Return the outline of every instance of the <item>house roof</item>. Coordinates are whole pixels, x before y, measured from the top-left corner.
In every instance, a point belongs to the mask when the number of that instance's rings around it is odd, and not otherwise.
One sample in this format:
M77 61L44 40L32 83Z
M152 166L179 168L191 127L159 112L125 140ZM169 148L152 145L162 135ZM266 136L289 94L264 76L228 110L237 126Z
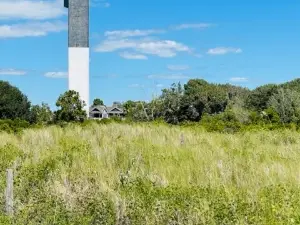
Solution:
M123 108L113 106L111 107L107 107L107 109L108 113L121 114L125 113L124 112Z
M101 114L105 112L107 112L106 107L102 105L98 105L94 106L91 106L89 110L90 113L101 113Z
M89 112L92 113L104 113L104 112L108 113L117 114L123 114L124 112L123 108L114 106L109 107L102 105L95 105L97 106L92 106L89 108Z

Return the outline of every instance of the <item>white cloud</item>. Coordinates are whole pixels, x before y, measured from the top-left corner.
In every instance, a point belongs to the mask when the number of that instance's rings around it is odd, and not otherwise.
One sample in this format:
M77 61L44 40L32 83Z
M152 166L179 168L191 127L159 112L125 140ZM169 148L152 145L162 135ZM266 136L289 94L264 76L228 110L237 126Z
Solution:
M189 66L187 65L169 65L166 67L170 70L177 71L188 70L189 68Z
M0 38L10 38L29 37L33 37L44 36L52 32L59 32L67 29L67 24L64 23L59 21L56 21L52 22L31 22L20 24L4 25L0 25Z
M138 50L146 54L151 54L156 55L162 57L173 57L177 55L177 52L189 52L192 50L187 46L185 45L174 41L168 40L164 40L160 41L153 41L140 43L138 47Z
M27 73L26 71L13 69L0 69L0 75L26 75Z
M67 11L63 7L63 1L61 0L42 1L32 0L0 0L0 20L24 19L38 20L51 19L60 17L67 14Z
M120 30L110 31L106 31L104 35L109 38L112 39L116 39L132 37L138 37L147 36L153 34L157 34L165 32L162 30L157 30L153 29L147 30L141 30L137 29L135 30Z
M95 51L98 52L111 52L122 49L126 49L135 48L137 45L138 44L137 41L132 41L125 39L123 40L105 40L97 46L96 45Z
M248 78L242 77L234 77L230 78L230 81L233 82L248 82L249 81Z
M120 56L123 58L127 59L140 60L147 60L148 58L147 56L140 54L133 53L127 52L124 52L120 53Z
M52 32L59 32L67 29L67 23L60 21L53 21L52 19L58 18L62 16L67 15L67 10L63 6L63 1L61 0L0 0L0 20L11 21L4 24L5 23L0 24L0 38L12 38L29 37L33 37L44 36ZM22 22L11 22L12 21L24 21Z
M145 86L138 84L132 84L128 86L131 88L142 88Z
M183 24L175 26L174 25L174 29L178 30L189 29L203 29L208 28L212 26L212 24L206 23L199 23L195 24Z
M161 57L169 58L172 57L176 56L178 52L191 52L191 49L187 46L181 43L175 42L177 41L165 40L146 40L148 39L141 40L121 39L119 40L106 40L99 44L95 49L96 52L111 52L119 50L130 49L142 54L155 55Z
M149 75L148 78L151 79L171 79L175 80L184 79L189 79L190 77L186 75L180 74L175 74L167 75L161 74L163 75Z
M161 88L165 85L162 84L157 84L156 87Z
M180 52L185 52L200 58L200 55L196 54L193 49L182 43L172 40L162 40L156 37L152 37L151 35L156 34L160 34L165 32L168 30L150 29L143 30L139 29L133 30L120 30L106 31L103 35L107 38L104 40L94 48L94 52L111 52L123 50L127 53L119 53L121 57L128 59L147 59L148 55L154 55L159 57L168 58L174 57ZM208 27L208 24L183 24L177 27L181 29ZM133 52L135 53L129 53L125 51Z
M218 48L213 48L208 50L207 54L212 55L224 55L229 53L233 53L237 54L238 53L242 53L242 49L240 48L224 47L216 47Z
M68 73L66 72L48 72L44 74L45 77L52 78L66 78L68 77Z

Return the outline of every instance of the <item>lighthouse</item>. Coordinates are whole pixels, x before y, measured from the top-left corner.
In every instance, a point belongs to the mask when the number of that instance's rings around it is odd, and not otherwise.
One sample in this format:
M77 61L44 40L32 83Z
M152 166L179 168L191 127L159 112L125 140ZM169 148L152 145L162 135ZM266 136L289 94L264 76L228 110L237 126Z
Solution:
M68 10L68 86L69 90L73 90L79 93L81 99L85 102L86 106L85 110L86 110L88 116L89 100L89 39L89 0L64 0L64 5Z

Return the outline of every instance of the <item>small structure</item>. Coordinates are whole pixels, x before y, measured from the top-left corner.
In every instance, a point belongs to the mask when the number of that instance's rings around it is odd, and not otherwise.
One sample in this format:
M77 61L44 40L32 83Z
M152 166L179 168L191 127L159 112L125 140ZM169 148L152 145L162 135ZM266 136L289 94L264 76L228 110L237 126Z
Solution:
M98 105L91 106L89 110L89 118L94 119L103 119L113 117L119 117L123 118L125 115L124 110L120 105L114 104L112 106Z

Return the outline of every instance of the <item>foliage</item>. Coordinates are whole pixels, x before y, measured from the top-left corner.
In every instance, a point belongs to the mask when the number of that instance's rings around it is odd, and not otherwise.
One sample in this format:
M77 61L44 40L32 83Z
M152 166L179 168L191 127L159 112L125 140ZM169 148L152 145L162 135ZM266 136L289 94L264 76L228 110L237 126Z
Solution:
M55 121L76 122L81 122L85 120L87 116L85 109L84 111L85 103L85 102L81 100L78 92L72 90L68 90L70 91L67 91L59 97L56 103L56 106L60 108L55 112Z
M131 100L129 100L124 103L123 104L124 112L125 112L127 117L130 118L132 118L134 112L133 110L136 104L137 103Z
M23 129L28 128L30 127L30 123L26 121L18 119L14 120L10 120L9 119L5 120L0 120L0 132L14 133L18 133L22 131Z
M294 90L292 91L300 92L300 78L297 78L293 80L279 85L280 88Z
M105 105L104 104L103 100L102 100L98 98L97 98L93 100L93 106L101 105Z
M198 111L201 117L202 113L206 113L213 114L225 111L228 101L228 94L224 88L220 85L216 85L207 83L206 81L197 79L198 80L191 80L184 86L185 88L185 94L187 97L191 99L196 108L201 109Z
M17 88L4 81L0 81L0 119L13 119L11 120L18 119L27 120L29 119L30 111L30 103L25 95Z
M172 84L171 88L162 90L161 100L162 102L162 115L166 122L170 123L177 124L179 123L181 119L180 116L180 112L183 95L183 91L182 87L180 83L176 84Z
M250 113L252 113L248 110L242 107L238 106L234 105L236 106L230 107L226 107L228 108L224 111L227 112L225 111L232 113L237 120L239 122L243 124L249 124L250 122Z
M48 104L44 103L41 104L43 105L35 105L31 107L30 120L31 123L44 125L49 124L53 121L53 114Z
M233 112L227 111L229 112L226 112L214 115L205 114L202 119L200 124L208 131L210 132L214 131L221 132L231 133L239 131L243 125L244 124L240 123Z
M223 85L211 84L201 79L193 79L183 86L180 83L174 84L168 89L163 89L161 96L157 99L155 99L148 105L147 110L153 109L158 113L151 114L150 120L161 117L165 119L166 122L174 124L178 124L184 121L189 121L196 122L200 121L204 113L213 114L224 112L229 104L246 100L249 90L227 84Z
M262 117L263 121L271 123L276 124L280 122L280 117L278 113L276 112L274 108L270 108L266 109L266 110L262 112Z
M277 85L273 84L267 84L269 85L264 85L257 88L250 93L246 101L246 104L248 108L255 111L260 112L268 108L268 102L273 94L277 91L278 87Z
M194 123L199 122L209 130L219 131L223 131L233 126L230 130L236 130L246 126L252 126L271 124L270 127L286 127L289 123L296 124L300 124L300 100L299 96L300 88L300 79L296 79L292 81L278 85L272 84L263 85L251 91L249 89L227 84L214 84L201 79L191 79L185 85L177 84L172 84L170 88L163 89L161 95L149 102L141 101L128 101L123 104L114 101L113 106L124 108L127 121L144 122L148 122L162 119L166 122L172 124ZM84 109L85 103L81 101L77 92L73 91L68 91L59 97L57 104L58 109L53 116L55 122L63 127L69 122L85 121L86 113ZM49 107L44 103L40 106L32 106L29 117L24 115L29 122L43 125L51 123L51 112ZM236 121L226 121L228 113L234 115ZM98 98L93 101L94 105L104 104L102 100ZM209 125L207 121L212 121L216 126ZM11 109L6 112L14 114ZM282 122L285 125L277 125ZM11 129L6 126L6 130Z
M160 97L148 103L140 102L127 101L124 105L128 118L135 121L151 121L162 118L168 123L175 124L180 124L188 122L201 122L209 130L222 131L228 127L235 127L229 129L238 130L241 126L258 125L263 125L271 123L276 127L279 122L286 124L293 123L300 123L300 100L299 96L300 86L300 78L280 85L270 84L261 86L252 91L246 88L239 87L228 84L213 84L201 79L191 79L182 87L181 83L176 84L172 84L170 88L163 89ZM226 121L228 112L233 114L237 121ZM211 120L216 127L207 123ZM203 115L206 115L203 122Z
M274 110L279 115L281 122L285 123L289 123L293 122L297 123L299 121L300 117L300 101L299 92L293 91L294 90L280 88L276 93L274 93L268 102L268 106Z
M154 99L149 103L147 103L143 101L135 101L137 102L132 101L128 101L123 104L124 110L126 114L127 119L137 121L151 121L161 116L161 101L158 99Z

